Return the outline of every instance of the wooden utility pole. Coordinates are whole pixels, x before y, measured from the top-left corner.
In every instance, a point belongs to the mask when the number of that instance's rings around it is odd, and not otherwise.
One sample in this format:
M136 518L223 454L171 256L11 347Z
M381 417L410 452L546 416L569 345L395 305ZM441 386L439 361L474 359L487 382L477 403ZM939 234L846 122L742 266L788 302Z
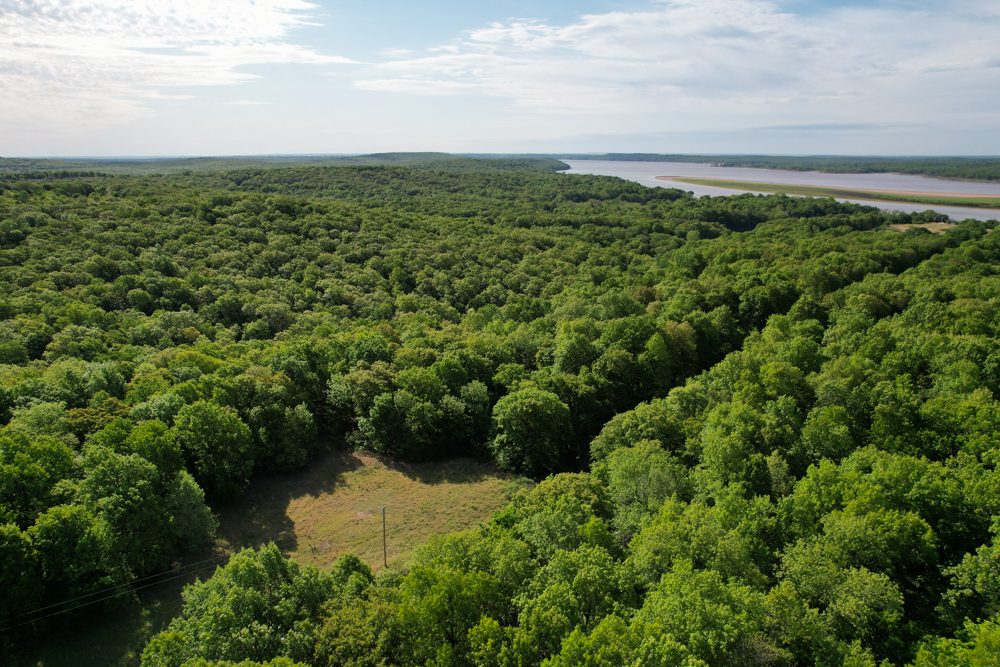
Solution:
M387 567L387 561L386 538L386 517L385 513L386 507L381 505L383 524L383 553L384 567L388 568Z

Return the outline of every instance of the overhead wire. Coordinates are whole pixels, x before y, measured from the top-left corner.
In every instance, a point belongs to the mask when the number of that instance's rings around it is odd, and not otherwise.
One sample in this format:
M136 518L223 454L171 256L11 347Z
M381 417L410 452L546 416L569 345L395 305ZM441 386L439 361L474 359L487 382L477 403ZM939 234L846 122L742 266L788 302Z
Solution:
M187 576L215 567L214 564L194 569L190 568L207 563L212 563L231 557L228 555L221 555L186 565L179 568L152 575L66 600L23 613L10 620L14 621L75 602L100 595L105 595L97 599L75 605L17 623L0 628L0 632L5 632L11 629L40 621L46 618L72 612L82 608ZM138 586L134 584L141 582L146 582L159 577L165 578ZM173 576L163 577L169 573Z

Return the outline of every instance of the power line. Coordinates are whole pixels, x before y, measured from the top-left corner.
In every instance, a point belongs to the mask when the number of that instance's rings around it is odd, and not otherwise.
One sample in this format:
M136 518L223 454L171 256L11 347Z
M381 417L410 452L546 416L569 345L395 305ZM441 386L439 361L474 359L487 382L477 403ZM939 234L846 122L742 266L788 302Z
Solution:
M22 618L88 598L109 593L109 595L64 609L59 610L18 623L0 628L0 632L5 632L11 629L39 621L54 616L71 612L81 608L141 590L206 570L211 569L213 565L206 566L191 570L195 566L228 558L228 554L200 561L172 570L152 575L130 582L122 584L53 604L31 611L23 613L11 619L15 621ZM173 574L173 576L139 586L134 586L134 584L166 575Z
M181 567L176 570L169 570L121 584L109 587L101 590L86 594L28 612L23 613L13 619L15 620L24 616L39 612L90 597L103 594L119 588L131 587L135 584L168 574L177 572L204 563L229 557L227 556L218 556L212 558L199 561Z
M209 565L198 569L182 573L165 579L128 590L121 591L107 596L66 609L58 610L48 614L13 625L2 628L0 632L5 632L9 630L46 619L55 616L69 613L85 607L119 597L122 595L158 585L162 583L194 574L201 571L210 569L214 566Z

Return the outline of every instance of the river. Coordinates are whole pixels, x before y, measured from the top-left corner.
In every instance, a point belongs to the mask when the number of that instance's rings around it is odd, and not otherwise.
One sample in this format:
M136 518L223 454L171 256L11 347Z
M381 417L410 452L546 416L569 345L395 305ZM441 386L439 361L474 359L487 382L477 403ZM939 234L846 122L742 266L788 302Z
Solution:
M653 187L675 187L693 192L697 196L707 195L714 196L742 194L746 191L656 180L657 176L722 179L787 184L897 191L910 191L915 193L1000 194L1000 183L956 181L901 174L847 174L788 171L753 168L717 167L707 163L609 161L601 160L562 160L572 168L564 172L570 174L589 174L615 176ZM837 199L874 206L889 211L918 212L930 210L947 215L954 220L974 219L983 220L1000 219L1000 210L901 203Z

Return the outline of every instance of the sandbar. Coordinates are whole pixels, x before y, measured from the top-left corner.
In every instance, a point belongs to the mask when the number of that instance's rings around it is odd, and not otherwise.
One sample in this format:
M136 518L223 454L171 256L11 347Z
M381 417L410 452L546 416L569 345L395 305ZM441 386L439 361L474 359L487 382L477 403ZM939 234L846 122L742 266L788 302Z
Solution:
M819 186L776 182L765 184L776 187L805 187L832 190L849 190L861 193L886 194L904 196L920 196L948 198L1000 199L1000 194L959 193L947 192L888 190L849 187L829 186ZM669 176L655 176L659 180L684 183L684 179L691 177ZM754 182L744 182L748 185L764 185L764 183ZM718 187L726 189L736 189L731 187L720 186L710 186L706 184L707 187ZM740 182L727 180L724 182L732 184ZM700 178L701 182L715 179Z

